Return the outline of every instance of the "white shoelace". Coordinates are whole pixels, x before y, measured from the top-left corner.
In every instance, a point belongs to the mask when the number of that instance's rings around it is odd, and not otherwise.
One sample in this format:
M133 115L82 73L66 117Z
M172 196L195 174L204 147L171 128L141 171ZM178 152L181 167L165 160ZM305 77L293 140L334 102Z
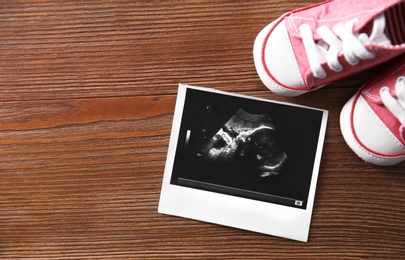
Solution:
M385 25L385 17L382 13L374 19L372 32L369 37L365 32L360 34L352 32L357 19L350 20L344 24L342 23L337 24L333 27L333 31L325 26L318 27L316 31L322 39L318 42L314 42L313 34L308 24L302 24L300 27L301 34L307 57L309 61L310 67L315 77L320 78L325 78L327 74L320 64L326 61L330 69L337 72L341 71L343 68L338 59L338 55L342 52L349 64L356 65L359 61L359 59L372 59L375 57L374 53L370 52L365 48L364 44L368 42L384 45L391 45L391 43L384 33Z
M382 100L383 103L392 114L399 120L401 124L405 127L405 76L402 76L397 79L395 87L396 97L394 97L391 93L389 88L388 87L384 87L380 89L380 96Z

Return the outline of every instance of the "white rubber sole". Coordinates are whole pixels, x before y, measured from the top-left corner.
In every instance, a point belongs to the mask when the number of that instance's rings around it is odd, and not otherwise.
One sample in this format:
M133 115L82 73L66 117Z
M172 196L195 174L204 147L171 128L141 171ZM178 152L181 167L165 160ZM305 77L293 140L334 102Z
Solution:
M340 125L342 134L345 140L348 145L355 153L358 156L363 160L369 163L382 166L388 166L397 164L405 160L405 155L401 156L384 156L376 154L364 148L362 144L358 142L352 130L351 123L351 113L355 97L352 97L344 106L341 112L340 117Z

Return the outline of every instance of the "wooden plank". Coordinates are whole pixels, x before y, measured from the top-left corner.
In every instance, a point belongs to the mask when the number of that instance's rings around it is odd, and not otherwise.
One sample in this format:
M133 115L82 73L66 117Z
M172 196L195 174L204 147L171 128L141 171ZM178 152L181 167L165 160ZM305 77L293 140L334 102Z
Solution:
M84 2L76 3L25 2L19 5L5 4L0 9L0 46L2 54L0 58L0 101L120 96L175 94L178 82L221 88L227 84L237 91L264 89L254 70L252 54L253 41L257 33L270 19L293 7L303 6L309 2L298 3L278 2L244 3L197 1L157 3L144 2L96 3Z

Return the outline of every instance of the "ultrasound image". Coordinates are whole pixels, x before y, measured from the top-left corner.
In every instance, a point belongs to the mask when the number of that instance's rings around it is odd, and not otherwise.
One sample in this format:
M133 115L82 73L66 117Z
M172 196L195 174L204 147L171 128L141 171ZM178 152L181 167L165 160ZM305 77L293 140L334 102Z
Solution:
M240 108L224 125L208 142L203 148L201 152L204 159L209 162L219 164L243 164L253 170L253 172L261 177L266 177L276 175L280 173L287 161L287 155L278 139L276 130L271 118L268 114L256 114L250 113Z
M291 106L196 90L188 88L181 120L181 124L172 175L171 184L268 202L304 209L306 208L308 195L322 114L318 111Z

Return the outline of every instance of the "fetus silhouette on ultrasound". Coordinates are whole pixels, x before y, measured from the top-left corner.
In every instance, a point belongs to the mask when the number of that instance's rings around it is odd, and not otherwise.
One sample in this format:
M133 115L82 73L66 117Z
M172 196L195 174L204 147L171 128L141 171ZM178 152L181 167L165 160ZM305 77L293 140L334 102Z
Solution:
M257 176L265 177L278 175L286 165L288 156L283 148L281 141L278 137L275 126L271 118L268 114L256 114L250 113L240 108L223 126L202 148L201 154L206 161L213 164L238 166L239 164L248 169Z

